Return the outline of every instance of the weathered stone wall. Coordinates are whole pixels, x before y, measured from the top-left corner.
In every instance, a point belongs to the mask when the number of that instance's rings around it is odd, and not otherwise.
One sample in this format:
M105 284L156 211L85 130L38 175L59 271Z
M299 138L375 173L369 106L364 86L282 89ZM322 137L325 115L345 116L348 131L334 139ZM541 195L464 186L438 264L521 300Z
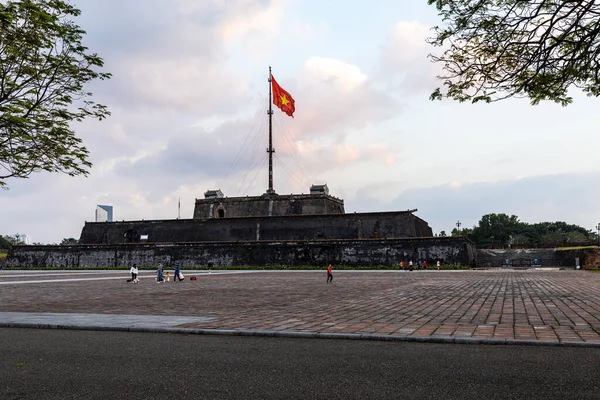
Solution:
M432 232L427 223L409 212L383 212L379 213L363 213L296 216L240 218L170 220L99 222L86 222L79 241L83 244L120 243L126 242L124 235L126 231L134 231L140 235L148 235L147 242L207 242L230 241L269 240L355 239L421 237L432 236Z
M589 248L581 250L581 265L583 269L592 270L600 269L600 248Z
M195 219L255 217L302 215L344 214L344 204L343 200L327 195L310 195L269 195L246 197L196 199L193 217Z
M447 237L433 238L377 240L344 240L241 242L211 243L147 244L91 245L59 246L15 246L8 255L6 268L39 268L52 267L73 268L117 266L129 266L134 263L140 266L153 266L159 263L170 264L178 262L185 266L193 267L204 266L211 262L215 265L247 265L251 266L274 265L296 266L301 265L327 265L327 264L355 266L396 265L401 261L427 261L431 266L438 260L445 264L473 265L474 248L471 242L463 238Z
M516 262L520 260L524 261L537 259L542 266L555 267L575 267L575 258L581 256L580 252L574 252L556 251L551 248L535 248L531 249L477 249L476 260L477 267L501 267L506 259Z

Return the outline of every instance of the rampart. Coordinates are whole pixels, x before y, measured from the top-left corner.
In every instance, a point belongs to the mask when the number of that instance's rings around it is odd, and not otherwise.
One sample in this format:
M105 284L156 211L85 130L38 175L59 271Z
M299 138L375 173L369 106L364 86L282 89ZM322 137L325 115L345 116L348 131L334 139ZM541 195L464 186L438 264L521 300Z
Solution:
M576 264L576 258L580 258L580 264L584 262L581 250L557 250L550 248L534 248L532 249L477 249L476 263L477 267L567 267L574 268Z
M6 268L93 268L129 266L135 263L139 266L153 266L161 262L168 266L176 262L187 267L198 267L205 266L210 262L217 266L261 266L280 265L291 266L328 264L354 266L398 265L400 261L427 261L431 266L439 259L445 264L473 265L475 254L474 244L463 237L433 237L431 238L339 240L296 241L264 241L185 243L146 243L124 244L57 246L14 246L9 252Z
M344 214L344 201L333 196L322 194L265 195L261 196L231 197L196 199L193 217L195 219L255 217L298 215Z
M395 212L363 213L316 215L297 215L285 216L203 219L97 222L86 222L82 230L80 244L105 244L138 242L142 240L149 242L224 242L265 240L270 241L278 240L355 239L385 239L413 237L432 237L432 230L425 221L415 216L409 211Z

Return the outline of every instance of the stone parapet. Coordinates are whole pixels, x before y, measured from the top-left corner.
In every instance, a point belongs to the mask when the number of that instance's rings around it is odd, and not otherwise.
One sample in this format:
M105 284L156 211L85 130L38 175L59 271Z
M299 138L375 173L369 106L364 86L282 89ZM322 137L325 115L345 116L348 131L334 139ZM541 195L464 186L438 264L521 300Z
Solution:
M212 263L217 266L262 266L283 265L287 266L318 265L375 266L380 265L397 266L400 261L426 261L433 266L438 259L445 265L473 265L475 251L473 243L462 237L430 237L432 238L339 240L277 241L210 242L198 243L162 243L55 246L14 246L8 255L6 268L93 268L129 266L135 263L139 266L153 266L159 263L168 264L178 263L187 267L200 267Z
M408 211L396 212L279 216L212 219L160 220L139 221L85 222L80 239L81 244L106 244L138 242L142 240L149 242L208 242L231 241L274 240L307 240L330 239L350 240L355 239L385 239L432 236L432 231L428 224Z

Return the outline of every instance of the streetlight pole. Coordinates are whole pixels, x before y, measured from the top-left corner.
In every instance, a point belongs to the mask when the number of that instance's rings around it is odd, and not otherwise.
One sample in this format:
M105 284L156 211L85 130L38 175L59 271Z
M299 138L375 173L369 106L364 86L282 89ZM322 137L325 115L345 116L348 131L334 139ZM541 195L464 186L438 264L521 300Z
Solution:
M460 230L461 222L459 221L456 222L457 230Z

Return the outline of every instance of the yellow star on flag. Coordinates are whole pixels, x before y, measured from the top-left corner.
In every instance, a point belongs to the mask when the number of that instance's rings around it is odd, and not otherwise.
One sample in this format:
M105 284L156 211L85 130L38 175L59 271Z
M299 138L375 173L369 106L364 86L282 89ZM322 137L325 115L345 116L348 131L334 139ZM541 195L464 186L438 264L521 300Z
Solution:
M282 105L286 105L290 102L289 101L286 96L287 95L282 95L284 96L280 96Z

